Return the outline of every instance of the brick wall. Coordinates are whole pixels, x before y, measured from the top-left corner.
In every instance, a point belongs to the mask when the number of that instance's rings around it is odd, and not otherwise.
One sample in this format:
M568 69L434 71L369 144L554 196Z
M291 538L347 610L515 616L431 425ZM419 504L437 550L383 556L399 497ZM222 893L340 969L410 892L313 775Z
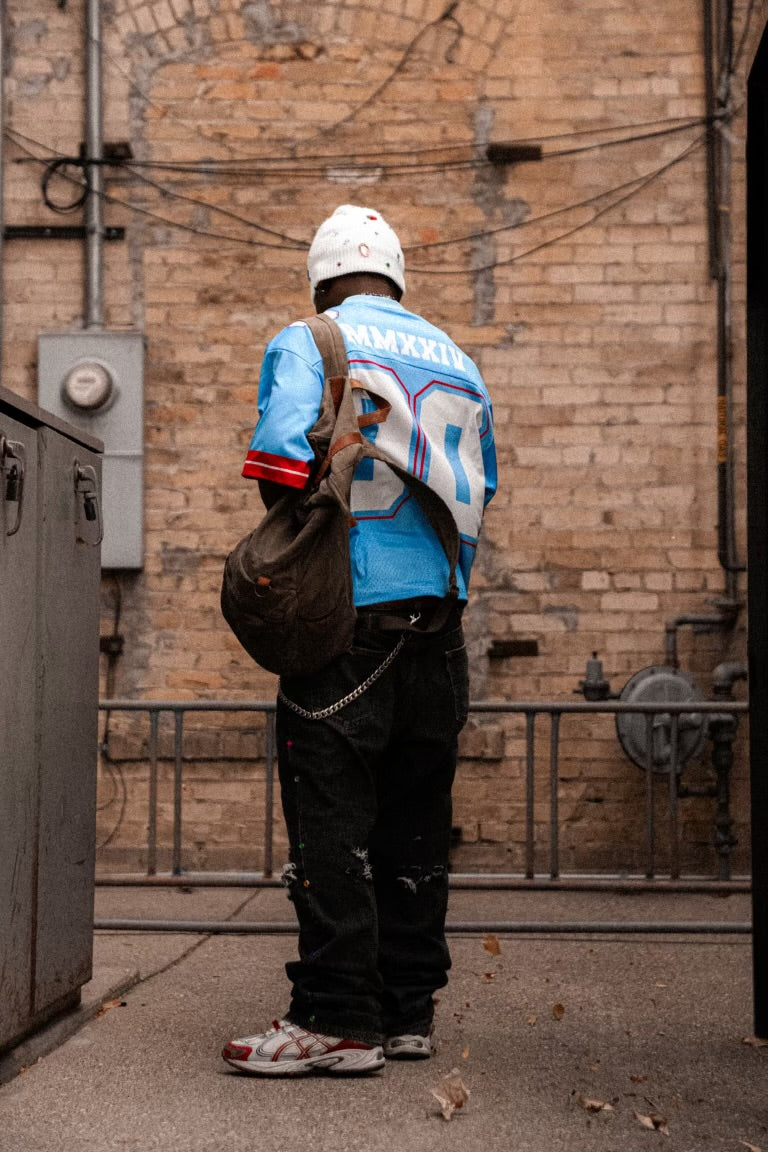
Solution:
M664 662L664 624L679 614L707 612L726 587L717 557L715 291L709 276L704 148L674 161L701 136L701 126L620 145L594 146L704 113L700 0L640 6L627 0L472 0L447 17L443 0L358 0L343 3L255 0L114 0L104 7L105 140L129 141L137 161L227 161L227 171L106 170L106 224L126 226L127 239L105 246L106 325L146 331L146 562L141 574L104 577L104 633L119 625L125 652L104 675L104 693L149 699L270 698L274 680L251 665L219 618L218 590L224 554L261 512L255 488L238 475L255 417L259 361L265 342L286 322L310 312L302 249L321 220L343 201L371 203L384 212L407 246L408 306L447 328L480 365L495 401L501 489L490 509L476 567L468 627L475 699L571 699L591 652L598 651L616 691L639 669ZM83 136L83 0L33 14L24 0L7 0L5 223L60 224L40 198L41 159L76 153ZM560 773L564 867L637 867L642 852L642 774L618 748L611 721L573 722ZM515 722L477 716L465 735L454 819L462 834L457 866L519 867L523 755ZM38 332L82 325L83 256L77 242L16 241L5 244L3 383L34 399ZM255 867L263 822L259 735L253 757L195 746L188 784L190 862ZM146 768L136 725L115 717L102 782L104 856L119 866L134 859L145 825ZM734 357L739 551L744 554L744 115L733 121ZM745 656L743 612L734 628L705 635L679 630L680 663L708 695L715 664ZM711 872L711 799L682 801L687 865ZM489 142L541 141L546 159L499 168L476 162ZM741 732L733 785L740 868L747 866L745 733ZM768 12L757 5L741 57L735 100L744 99L744 71ZM489 659L492 641L534 641L539 654ZM536 761L545 823L547 742ZM50 195L64 202L77 190L61 177L51 182ZM737 39L748 5L736 3ZM706 764L690 769L691 779L707 780Z

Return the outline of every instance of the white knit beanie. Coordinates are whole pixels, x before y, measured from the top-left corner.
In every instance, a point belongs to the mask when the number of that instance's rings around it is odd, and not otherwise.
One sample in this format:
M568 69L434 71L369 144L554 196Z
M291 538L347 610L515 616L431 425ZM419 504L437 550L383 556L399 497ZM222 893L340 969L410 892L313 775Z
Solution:
M342 205L318 228L310 247L307 266L310 285L313 295L319 283L345 274L366 272L389 277L404 292L405 288L403 255L397 235L376 210L353 205Z

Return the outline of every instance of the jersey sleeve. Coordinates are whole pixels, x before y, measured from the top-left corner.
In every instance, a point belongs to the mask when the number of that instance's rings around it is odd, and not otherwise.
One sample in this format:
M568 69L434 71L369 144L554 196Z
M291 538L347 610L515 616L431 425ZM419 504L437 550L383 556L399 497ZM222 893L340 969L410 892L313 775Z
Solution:
M307 435L317 419L322 398L323 386L321 359L308 328L302 324L295 324L284 330L268 345L261 368L258 405L259 417L242 471L243 476L250 479L265 480L299 489L304 488L309 477L314 457Z

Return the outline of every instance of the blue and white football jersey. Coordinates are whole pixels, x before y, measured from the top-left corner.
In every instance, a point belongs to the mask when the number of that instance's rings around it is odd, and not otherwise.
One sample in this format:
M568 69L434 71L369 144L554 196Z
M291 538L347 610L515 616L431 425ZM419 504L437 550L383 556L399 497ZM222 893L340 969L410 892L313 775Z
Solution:
M352 376L392 405L386 422L363 429L396 462L433 488L450 508L459 529L461 546L458 580L461 600L465 600L484 509L496 489L496 466L491 401L475 364L440 330L385 296L357 295L328 311L343 333ZM355 603L359 606L426 595L443 597L447 592L449 566L441 544L412 491L382 462L365 458L356 469L351 492L351 507L358 524L349 531ZM322 360L308 327L300 321L281 331L266 348L259 385L259 417L242 475L303 489L315 460L307 436L318 415L323 389ZM354 400L360 412L374 408L371 400L356 391Z

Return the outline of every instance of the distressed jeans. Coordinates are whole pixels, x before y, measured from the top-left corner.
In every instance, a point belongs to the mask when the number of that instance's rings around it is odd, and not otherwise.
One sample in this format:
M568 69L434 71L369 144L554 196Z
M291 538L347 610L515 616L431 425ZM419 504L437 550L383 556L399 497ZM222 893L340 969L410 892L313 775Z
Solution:
M283 873L299 920L299 959L285 965L293 989L288 1018L311 1030L372 1043L401 1032L427 1032L433 1017L433 993L446 984L450 960L444 929L448 895L448 857L451 821L451 791L456 765L457 736L467 718L468 693L467 662L462 629L454 623L435 635L410 632L392 663L366 691L327 719L309 719L296 714L279 698L277 710L278 760L283 809L289 835L290 862ZM281 685L284 695L307 711L319 711L347 696L374 672L399 641L402 633L370 630L358 624L353 649L313 676L284 678Z

